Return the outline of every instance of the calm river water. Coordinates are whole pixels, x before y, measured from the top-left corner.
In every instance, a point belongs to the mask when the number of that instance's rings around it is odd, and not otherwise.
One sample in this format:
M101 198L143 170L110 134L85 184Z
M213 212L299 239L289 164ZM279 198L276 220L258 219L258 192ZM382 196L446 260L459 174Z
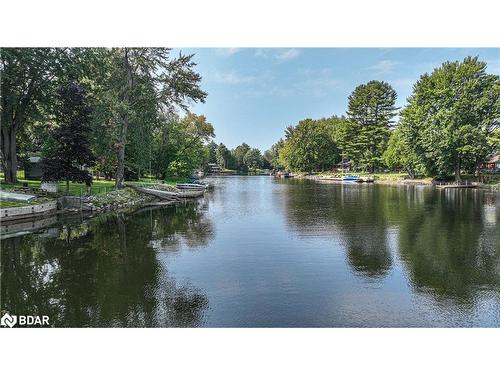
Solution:
M15 314L48 315L53 326L134 327L203 326L212 327L439 327L500 326L500 194L481 190L437 190L431 187L406 187L347 184L333 184L249 176L210 179L216 187L201 200L174 207L143 209L131 214L109 214L91 218L61 218L50 226L32 233L3 238L1 242L1 309Z

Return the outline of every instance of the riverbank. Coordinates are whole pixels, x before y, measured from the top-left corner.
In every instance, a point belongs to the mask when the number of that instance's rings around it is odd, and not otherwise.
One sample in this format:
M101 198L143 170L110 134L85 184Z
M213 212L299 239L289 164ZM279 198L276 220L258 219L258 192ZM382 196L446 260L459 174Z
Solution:
M432 186L440 184L434 178L430 177L417 178L411 179L407 174L401 173L377 173L373 174L361 173L352 173L364 178L373 178L375 184L402 186L400 185L415 185ZM476 184L477 188L492 190L500 190L500 176L497 178L490 178L487 183L478 181L478 178L473 176L464 176L464 181L472 182ZM321 181L336 181L331 178L333 177L341 177L341 174L337 173L326 173L314 174L294 173L293 178L314 180Z
M190 198L194 198L193 194L187 194L181 190L169 184L158 183L134 184L128 183L124 189L118 190L113 190L102 194L80 196L70 195L61 196L57 193L49 193L30 190L24 191L35 195L38 193L43 195L26 204L22 203L3 201L2 206L2 221L28 220L61 213L74 212L85 212L96 213L125 210L134 210L143 207L157 205L174 204L182 199ZM168 197L159 197L141 190L140 186L146 187L155 191L161 191L170 193ZM51 205L51 210L45 209L48 201Z
M377 184L392 185L433 185L433 179L429 177L427 178L411 179L410 180L406 174L377 174L355 173L357 175L363 178L369 178L374 180L373 182ZM294 178L314 180L335 181L331 178L337 177L339 178L343 176L337 173L337 174L332 173L312 174L302 174L293 174Z

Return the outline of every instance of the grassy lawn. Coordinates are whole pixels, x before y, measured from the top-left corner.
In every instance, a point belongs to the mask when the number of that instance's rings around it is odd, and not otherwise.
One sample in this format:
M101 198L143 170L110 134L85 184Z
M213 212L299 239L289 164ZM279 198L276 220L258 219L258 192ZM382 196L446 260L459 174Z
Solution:
M7 208L17 207L30 206L36 203L24 202L18 202L4 201L0 200L0 209Z
M98 195L105 194L116 189L114 180L108 180L94 179L91 187L88 192L85 183L77 183L69 182L69 195L77 196L89 194L92 195ZM18 180L17 184L7 184L3 182L4 177L4 173L0 171L0 178L1 180L0 185L2 189L8 190L15 187L17 188L25 186L35 189L39 189L42 181L34 180L27 180L24 175L24 171L20 170L17 174ZM126 184L134 186L140 185L151 184L164 183L175 186L176 182L187 182L190 180L186 178L168 178L163 182L157 179L149 177L139 179L139 181L134 181L126 182ZM59 194L66 194L66 182L59 182Z
M104 180L94 180L91 188L90 195L103 194L114 189L114 181ZM39 189L42 181L32 180L27 180L23 178L18 178L18 182L15 184L7 184L3 182L1 184L2 188L6 189L14 187L22 187L26 185L30 188ZM87 191L87 186L83 183L77 183L69 182L69 195L73 195L77 196L81 195L85 195ZM59 182L59 189L61 193L66 194L66 182ZM1 173L0 176L3 180L3 173Z

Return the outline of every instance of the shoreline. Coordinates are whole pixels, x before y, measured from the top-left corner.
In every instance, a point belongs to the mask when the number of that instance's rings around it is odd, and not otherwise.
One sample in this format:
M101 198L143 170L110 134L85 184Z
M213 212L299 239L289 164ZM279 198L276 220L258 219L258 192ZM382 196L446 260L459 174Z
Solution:
M395 185L397 186L414 185L433 186L432 179L428 178L420 179L415 179L393 178L381 178L377 176L374 176L374 181L369 183L385 185ZM310 175L298 174L293 176L293 178L313 180L314 181L329 181L333 182L342 183L342 181L332 180L330 175Z
M2 235L12 232L8 228L17 227L23 227L23 225L38 222L48 222L50 218L55 218L59 215L86 214L90 216L115 212L131 212L145 208L171 206L197 197L178 196L171 199L160 199L131 187L125 187L124 189L111 191L103 195L98 195L81 197L75 196L64 196L42 203L18 207L2 208L2 215L1 219ZM157 184L154 186L159 187L166 191L180 192L180 190L167 184ZM39 211L44 208L50 204L50 209ZM22 214L16 214L19 210Z
M432 178L428 177L424 178L408 179L401 177L382 177L375 175L374 178L373 184L393 186L439 186L439 184L436 184ZM333 180L330 175L313 175L297 174L293 174L293 179L305 179L314 181L318 181L336 183L342 183L342 181ZM493 184L477 183L477 189L481 189L495 191L500 191L500 184Z

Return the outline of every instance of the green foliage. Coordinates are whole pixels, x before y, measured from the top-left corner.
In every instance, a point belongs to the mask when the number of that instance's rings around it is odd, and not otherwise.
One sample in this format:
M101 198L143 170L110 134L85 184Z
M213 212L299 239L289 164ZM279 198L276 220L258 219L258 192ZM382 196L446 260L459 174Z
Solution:
M158 119L164 116L168 116L180 109L187 111L189 103L204 102L207 95L200 87L201 76L194 70L196 64L192 61L193 55L180 55L175 58L171 58L169 48L113 48L110 53L111 68L108 88L112 98L112 107L118 119L116 150L117 154L116 185L119 188L123 187L125 165L130 166L140 171L147 168L147 158L143 150L149 148L151 156L151 140L144 136L151 134L151 130L158 125ZM130 136L135 143L130 144Z
M373 171L382 164L382 154L386 148L390 133L390 129L397 110L395 103L397 95L393 88L387 83L379 81L371 81L367 83L357 86L349 98L347 114L349 121L343 128L339 135L343 152L354 162L356 166Z
M500 152L500 127L496 127L488 136L488 144L490 145L491 149L495 151ZM500 122L499 124L496 126L500 126Z
M167 170L167 175L170 176L188 176L191 172L192 170L187 162L183 160L173 160L173 161L169 163Z
M394 170L397 169L402 168L406 170L411 178L415 178L417 174L425 174L424 166L419 161L411 146L410 141L404 133L404 128L398 126L392 133L388 142L387 148L383 153L382 158L385 164Z
M245 162L245 158L246 154L250 151L250 147L247 143L242 143L242 144L238 146L233 150L231 152L235 162L237 171L238 170L244 171L249 168L249 165Z
M283 145L279 145L278 150L278 164L283 166L288 169L296 171L305 171L324 170L333 166L339 157L339 153L334 138L334 130L337 123L337 118L316 120L307 119L299 122L298 126L291 128L287 128L287 138Z
M220 143L217 148L216 151L216 159L217 163L221 168L226 169L232 169L235 167L236 163L232 154L231 153L223 143Z
M250 149L245 153L243 162L246 167L251 170L255 170L261 168L262 164L262 160L263 158L261 154L260 150L256 149L257 148L253 148L251 149Z
M154 172L157 177L163 179L169 176L185 177L191 175L194 170L198 169L203 170L208 161L209 155L209 149L206 144L210 139L214 137L214 130L212 125L206 120L205 116L199 116L191 113L181 119L177 116L171 116L162 120L158 129L155 130L153 144L153 162Z
M460 174L462 169L472 172L477 164L492 150L492 142L488 143L488 138L494 130L500 115L500 82L498 76L486 74L486 63L480 62L477 58L467 57L461 62L447 62L429 74L423 74L414 86L413 94L408 100L408 105L401 113L401 123L416 155L431 173L441 176L446 176L454 173L456 180L460 180Z
M92 68L95 64L96 50L85 48L0 48L1 116L1 150L6 182L15 182L16 178L18 149L17 145L18 137L22 145L19 151L24 154L34 151L40 151L46 137L46 123L51 120L57 88L60 83L72 80L82 81L84 77L90 75Z
M283 168L284 166L280 163L279 154L285 143L284 139L279 139L276 143L272 145L270 150L266 151L267 157L270 164L271 168L278 170Z
M43 173L42 180L47 181L61 181L84 182L89 186L92 180L92 176L86 168L92 167L95 161L94 156L91 151L89 145L90 119L92 108L87 104L85 91L77 82L68 82L70 83L61 85L56 99L55 112L55 119L59 125L51 132L52 142L48 143L42 163L42 167Z
M217 154L216 156L217 144L213 141L211 141L208 145L208 163L217 163Z

